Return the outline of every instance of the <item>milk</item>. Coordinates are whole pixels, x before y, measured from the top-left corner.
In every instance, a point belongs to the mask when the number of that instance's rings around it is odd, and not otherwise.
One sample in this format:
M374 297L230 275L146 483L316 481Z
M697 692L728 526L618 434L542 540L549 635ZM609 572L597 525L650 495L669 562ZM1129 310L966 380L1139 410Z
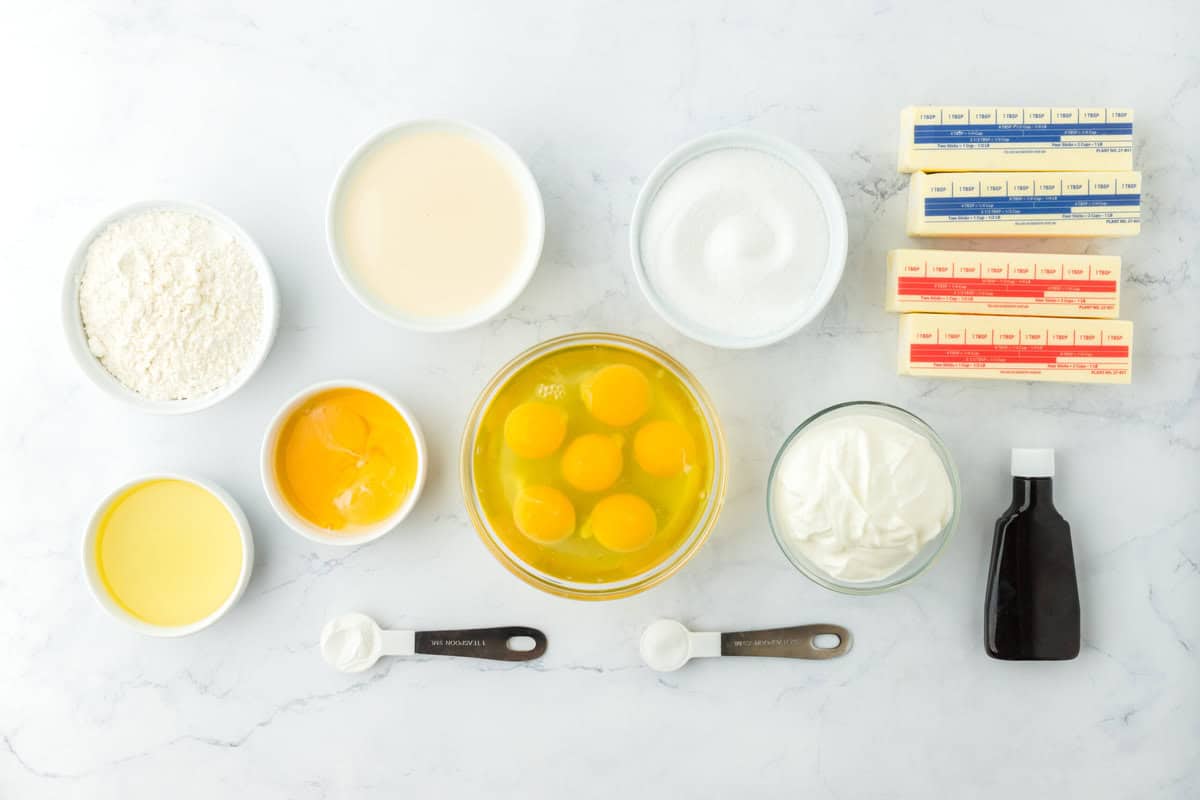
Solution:
M386 307L406 317L421 319L466 317L508 292L538 242L533 242L529 197L511 163L493 142L465 127L422 125L399 129L368 146L348 169L336 197L332 220L335 247L346 271L361 290Z

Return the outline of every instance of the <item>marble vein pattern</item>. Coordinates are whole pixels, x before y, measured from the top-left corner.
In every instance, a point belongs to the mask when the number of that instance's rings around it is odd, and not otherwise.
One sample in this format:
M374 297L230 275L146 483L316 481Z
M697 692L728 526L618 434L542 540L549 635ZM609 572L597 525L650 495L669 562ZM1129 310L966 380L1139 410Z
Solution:
M823 4L663 0L652 2L184 2L6 3L0 32L3 180L0 444L0 798L345 798L436 797L1191 798L1200 797L1200 242L1200 61L1195 4L1147 0L1113 13L1087 4L1014 1L1003 6L913 0ZM1143 234L1135 239L965 243L970 248L1116 253L1123 257L1122 315L1136 324L1134 382L1130 387L922 380L895 375L896 319L882 309L885 251L919 244L903 234L908 179L896 173L896 121L902 105L934 102L1132 105L1146 201ZM624 601L593 605L547 597L519 583L493 560L469 527L456 477L460 428L479 389L510 356L548 336L600 329L641 337L678 356L711 392L726 428L732 462L727 506L714 535L689 566L658 588ZM640 183L663 155L687 138L730 126L775 133L805 146L830 171L847 205L851 245L844 281L820 319L785 343L752 352L719 351L684 339L653 314L628 269L628 222ZM548 218L544 259L529 288L506 313L476 330L437 336L403 333L365 312L339 284L324 248L325 197L342 158L376 128L426 115L464 118L496 131L526 157L543 191ZM207 202L235 218L256 237L276 269L283 301L280 333L265 368L235 397L198 415L146 417L101 395L74 366L62 341L58 300L65 263L84 231L115 206L159 196ZM780 554L767 529L764 498L767 469L786 433L817 409L851 399L883 399L918 413L946 439L964 480L965 506L959 531L936 566L913 585L881 597L839 597L805 580ZM122 479L154 469L194 473L218 481L245 507L259 555L249 591L226 620L179 641L145 639L107 618L86 592L78 550L93 505ZM397 393L421 419L433 455L427 492L402 529L348 553L312 545L275 519L259 484L257 446L273 411L303 385L341 375L377 382ZM981 645L984 586L993 522L1007 504L1009 447L1048 446L1058 450L1057 504L1073 525L1084 612L1082 656L1063 665L990 662ZM551 640L545 659L527 666L440 659L385 660L361 676L340 675L323 665L315 646L325 619L358 609L395 628L536 624ZM713 658L664 676L641 667L636 642L644 624L667 615L707 631L834 621L855 631L854 653L826 663Z

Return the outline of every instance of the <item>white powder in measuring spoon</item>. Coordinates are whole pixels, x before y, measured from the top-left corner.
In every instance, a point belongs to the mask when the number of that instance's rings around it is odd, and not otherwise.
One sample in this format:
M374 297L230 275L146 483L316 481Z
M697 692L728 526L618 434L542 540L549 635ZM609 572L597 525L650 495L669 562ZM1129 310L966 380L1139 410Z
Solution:
M252 257L234 235L204 216L173 210L154 210L132 214L108 225L88 247L79 288L80 313L90 349L109 373L130 389L152 400L188 399L207 394L229 383L253 356L263 329L263 291Z
M809 307L823 274L829 253L828 223L819 197L805 176L778 156L750 148L726 148L705 153L686 162L668 177L651 202L644 218L639 247L647 278L658 297L678 315L725 338L761 338L785 329Z

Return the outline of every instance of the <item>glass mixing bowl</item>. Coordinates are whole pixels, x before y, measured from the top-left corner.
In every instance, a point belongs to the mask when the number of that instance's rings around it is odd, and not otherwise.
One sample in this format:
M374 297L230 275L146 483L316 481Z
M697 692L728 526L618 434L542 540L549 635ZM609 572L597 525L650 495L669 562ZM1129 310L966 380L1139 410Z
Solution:
M471 410L462 439L460 474L465 504L472 523L483 542L504 567L526 583L548 593L580 600L611 600L639 593L661 582L679 570L699 549L713 529L724 502L728 469L723 432L710 398L692 374L676 360L661 350L637 339L609 333L579 333L548 340L523 352L503 367L485 387ZM698 412L702 414L709 436L708 444L712 455L712 478L706 496L705 506L689 532L666 558L646 571L625 579L599 583L574 581L539 570L526 563L497 534L482 505L474 477L474 461L480 426L486 411L499 391L526 366L547 354L590 345L599 345L632 351L654 362L672 373L690 393Z
M899 587L913 580L929 568L943 549L957 526L961 508L961 488L957 469L944 443L927 423L904 409L884 403L869 401L854 401L830 406L807 419L792 432L783 443L772 465L768 481L767 508L771 532L780 548L792 564L809 579L830 590L853 595L879 594ZM950 518L940 532L920 549L913 558L897 571L880 580L865 582L846 581L829 574L801 553L782 532L782 525L777 516L775 497L778 470L783 456L793 441L817 422L848 415L872 415L897 423L927 439L944 466L951 485L953 508Z

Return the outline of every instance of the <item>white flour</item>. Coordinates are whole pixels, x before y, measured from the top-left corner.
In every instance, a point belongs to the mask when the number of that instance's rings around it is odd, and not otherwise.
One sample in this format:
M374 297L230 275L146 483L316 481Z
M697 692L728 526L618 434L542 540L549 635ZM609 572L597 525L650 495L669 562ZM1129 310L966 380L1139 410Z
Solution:
M123 385L152 400L190 399L213 391L228 383L254 355L263 327L263 290L249 252L227 231L205 217L186 212L160 210L137 213L110 224L88 247L80 285L80 312L91 351Z

